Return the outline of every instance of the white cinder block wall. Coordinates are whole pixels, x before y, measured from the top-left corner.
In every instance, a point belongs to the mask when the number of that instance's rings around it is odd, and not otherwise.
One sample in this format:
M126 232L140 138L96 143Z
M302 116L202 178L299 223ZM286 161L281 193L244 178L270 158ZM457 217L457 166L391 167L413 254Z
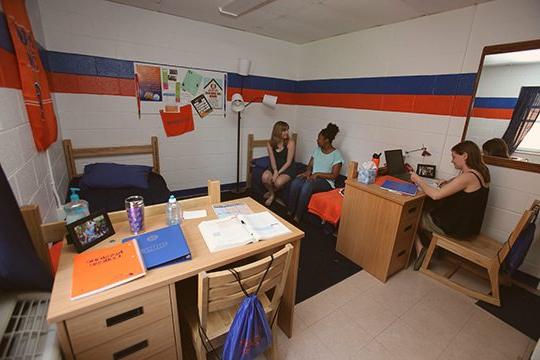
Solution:
M54 179L58 191L63 195L67 186L67 176L62 153L61 138L45 152L37 152L33 139L21 91L20 89L0 87L0 162L8 178L19 205L34 203L39 205L42 218L46 221L56 220L56 202L51 179ZM43 45L43 33L40 22L40 16L38 6L34 0L27 0L26 4L28 13L32 23L34 35L38 42ZM47 157L47 151L51 162L51 168Z
M465 73L476 73L483 46L540 38L540 26L538 22L540 11L540 2L535 0L504 0L485 3L471 7L344 35L303 45L300 79L338 78ZM424 161L437 165L438 177L451 177L455 172L450 163L450 148L460 141L465 119L460 117L349 109L300 106L297 115L297 127L300 133L298 158L304 161L315 144L314 139L319 130L330 121L337 123L341 130L336 141L347 159L362 161L369 160L373 152L391 148L414 149L425 143L433 155ZM534 198L540 198L540 174L494 167L490 167L492 180L489 203L484 222L484 231L501 241L505 240L517 222L522 211L529 206ZM540 231L521 270L540 277ZM407 160L415 164L420 159L412 158Z
M38 0L47 44L47 50L116 58L126 60L160 63L233 72L237 72L237 58L245 58L252 61L251 74L296 80L300 49L297 45L260 36L177 17L103 1L67 0ZM226 118L222 116L210 116L202 120L195 119L195 131L176 137L166 138L159 115L143 115L141 120L137 119L135 97L56 93L55 97L63 138L72 138L74 146L107 146L149 143L151 135L159 136L162 172L171 190L189 189L204 186L208 178L219 179L223 183L236 182L236 142L237 116L229 111ZM243 113L241 160L242 179L244 180L247 134L252 132L259 138L268 138L274 121L283 120L294 126L295 106L280 105L273 111L264 108L259 104L253 104ZM151 162L150 157L132 159L124 162Z

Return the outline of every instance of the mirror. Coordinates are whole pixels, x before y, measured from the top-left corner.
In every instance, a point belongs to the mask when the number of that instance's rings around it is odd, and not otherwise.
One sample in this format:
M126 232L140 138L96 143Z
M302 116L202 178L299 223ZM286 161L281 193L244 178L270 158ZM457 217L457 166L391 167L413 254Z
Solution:
M490 46L484 48L480 62L473 95L463 133L462 140L472 140L482 148L484 144L484 161L488 164L501 166L540 173L540 40Z

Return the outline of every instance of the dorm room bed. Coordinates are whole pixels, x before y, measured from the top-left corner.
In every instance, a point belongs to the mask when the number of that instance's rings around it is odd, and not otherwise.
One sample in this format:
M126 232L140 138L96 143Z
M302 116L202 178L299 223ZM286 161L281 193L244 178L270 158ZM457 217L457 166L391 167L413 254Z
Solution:
M138 195L143 196L145 205L151 205L166 202L170 196L170 192L164 179L160 174L159 153L158 141L157 137L153 136L150 144L142 145L111 147L79 148L73 148L71 140L67 139L63 140L63 145L68 174L70 181L66 201L69 201L69 188L75 187L81 189L79 194L82 199L88 201L91 212L104 209L108 212L124 209L125 206L124 201L126 197L133 195ZM148 175L148 188L132 187L96 188L80 186L81 179L83 174L78 174L76 168L75 163L75 159L129 155L139 155L141 154L151 154L153 162L152 170Z

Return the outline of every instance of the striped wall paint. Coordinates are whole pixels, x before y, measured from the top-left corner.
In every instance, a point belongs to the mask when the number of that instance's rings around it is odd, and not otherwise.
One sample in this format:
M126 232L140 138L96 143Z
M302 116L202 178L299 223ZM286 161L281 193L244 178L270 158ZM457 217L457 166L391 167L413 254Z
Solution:
M276 95L280 104L334 107L458 116L466 116L469 106L476 76L476 73L380 77L337 79L305 80L300 81L251 75L241 76L235 73L228 73L228 99L236 92L242 92L245 100L259 102L264 94ZM51 91L65 93L135 96L134 71L134 61L51 51L41 50L41 58L48 75ZM0 18L0 87L20 88L16 59L3 13ZM476 98L472 116L494 119L510 119L516 99L508 98Z

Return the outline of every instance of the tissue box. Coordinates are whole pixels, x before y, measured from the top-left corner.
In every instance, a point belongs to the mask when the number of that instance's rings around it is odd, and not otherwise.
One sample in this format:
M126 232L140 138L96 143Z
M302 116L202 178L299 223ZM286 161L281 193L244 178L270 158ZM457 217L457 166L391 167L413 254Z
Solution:
M375 182L377 171L377 170L373 168L371 169L360 169L358 175L358 182L365 184L370 184Z

